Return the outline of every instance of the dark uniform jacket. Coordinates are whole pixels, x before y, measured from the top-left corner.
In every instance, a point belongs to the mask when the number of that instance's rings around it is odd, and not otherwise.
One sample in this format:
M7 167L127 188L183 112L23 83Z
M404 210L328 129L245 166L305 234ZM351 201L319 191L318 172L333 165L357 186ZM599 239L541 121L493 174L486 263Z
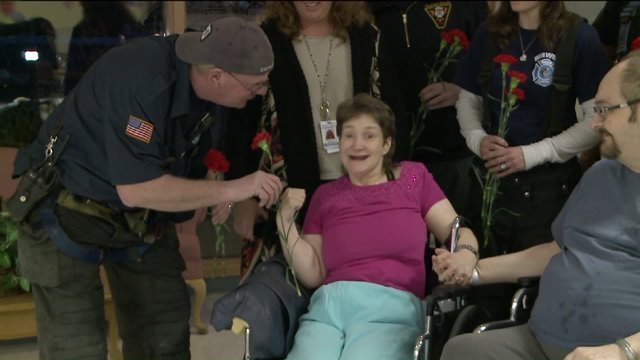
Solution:
M108 204L115 207L124 208L116 191L115 185L140 183L152 180L168 173L196 178L204 177L206 169L202 163L203 152L211 146L213 130L203 135L195 147L186 143L185 135L212 105L197 98L191 88L188 64L178 59L174 47L177 35L166 37L152 37L136 39L114 48L101 57L85 75L74 89L47 119L36 141L17 155L14 175L18 176L40 161L52 127L64 117L61 135L71 134L70 140L57 165L62 185L72 193Z
M288 184L293 187L304 188L309 199L321 182L313 121L307 83L290 38L278 30L274 23L266 23L261 26L271 42L275 56L274 68L269 78L274 96L281 138L282 152L286 166ZM261 111L262 98L257 98L242 111L235 112L229 124L228 154L231 162L229 173L231 178L236 178L257 170L260 151L250 151L251 139L258 130ZM379 48L379 57L381 97L396 113L396 159L405 159L408 151L408 128L403 113L403 103L390 61L391 54L387 51L386 40L381 37ZM370 91L371 65L375 50L376 29L368 25L360 28L353 26L348 29L351 51L354 94Z
M370 2L374 11L377 25L390 41L391 48L401 81L404 100L408 114L416 117L420 104L419 93L428 83L428 74L439 48L442 32L457 28L465 32L470 41L479 24L488 16L486 2L460 1L441 2L425 1L399 1L397 2ZM438 152L416 150L413 156L415 160L430 162L446 161L464 158L472 155L460 133L455 106L434 110L428 115L426 128L416 143L417 147L427 147L438 150ZM442 74L442 79L447 82L452 82L457 66L457 62L451 62ZM431 9L435 4L442 6L443 12L437 14L435 9ZM406 32L403 23L403 14L407 15ZM464 51L458 55L458 60L464 56Z

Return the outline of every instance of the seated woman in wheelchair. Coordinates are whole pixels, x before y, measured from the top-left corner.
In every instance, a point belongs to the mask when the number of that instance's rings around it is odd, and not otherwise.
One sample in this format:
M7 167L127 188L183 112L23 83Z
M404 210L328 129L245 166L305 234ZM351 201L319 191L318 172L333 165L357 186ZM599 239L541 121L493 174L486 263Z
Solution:
M425 292L424 253L428 230L440 240L445 242L457 214L423 164L405 161L395 165L390 162L394 147L395 124L393 112L385 103L366 94L359 94L339 105L337 112L337 127L341 159L346 175L319 188L313 195L301 235L294 225L295 214L304 204L305 192L301 189L290 188L284 193L276 220L284 252L299 281L308 288L317 288L310 301L308 312L300 318L300 326L288 359L368 359L403 360L411 358L415 338L424 328L424 313L421 302ZM458 250L448 260L447 265L464 279L469 279L477 260L477 241L470 230L461 229Z
M528 324L477 334L466 334L451 339L445 346L441 360L482 360L497 359L520 360L596 360L637 360L640 352L640 55L640 50L631 53L608 72L601 82L595 98L595 113L591 126L601 132L600 153L604 159L596 163L586 172L552 225L553 241L516 253L483 259L478 264L473 277L474 283L515 282L518 277L542 275L538 296ZM469 279L456 281L454 277L458 270L446 265L451 253L437 249L433 269L439 274L440 280L468 285Z

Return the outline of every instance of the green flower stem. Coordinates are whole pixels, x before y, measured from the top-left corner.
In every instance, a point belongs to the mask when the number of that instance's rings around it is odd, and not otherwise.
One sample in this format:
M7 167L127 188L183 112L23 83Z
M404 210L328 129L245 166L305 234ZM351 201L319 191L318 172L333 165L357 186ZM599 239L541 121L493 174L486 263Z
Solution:
M428 76L428 83L433 84L442 81L441 77L444 70L457 54L462 50L462 46L460 44L460 39L456 37L453 43L447 47L445 41L442 45L442 42L434 61L434 65L430 70ZM412 125L410 132L410 150L409 158L413 155L417 141L426 128L426 119L430 111L425 103L421 103L417 116L413 118ZM444 53L444 57L440 60L440 56ZM446 52L442 51L447 48Z
M494 206L495 199L497 195L500 182L500 178L493 173L487 171L485 177L483 192L481 212L482 226L484 242L484 246L486 247L491 237L491 229L493 217L495 215ZM500 99L501 103L497 137L505 138L507 124L510 114L513 110L514 102L508 101L509 95L506 90L507 84L506 74L508 69L508 64L501 64L502 76L502 90ZM519 82L510 81L508 92L510 93Z
M217 259L222 258L221 264L222 270L222 277L226 276L226 251L225 232L230 231L226 223L220 224L213 225L216 233L215 252L215 258ZM216 277L216 269L214 265L212 277Z
M281 240L285 244L283 251L286 251L286 257L288 261L289 265L286 270L286 277L287 281L291 286L295 287L297 295L302 296L299 284L297 278L294 266L294 261L293 252L296 244L294 243L291 249L289 247L289 235L293 226L295 226L295 220L299 211L296 211L293 216L292 220L289 224L284 234L279 231L278 230L278 234ZM280 202L278 202L277 210L276 214L279 216L281 224L284 226L284 218L282 214L279 210L280 206Z

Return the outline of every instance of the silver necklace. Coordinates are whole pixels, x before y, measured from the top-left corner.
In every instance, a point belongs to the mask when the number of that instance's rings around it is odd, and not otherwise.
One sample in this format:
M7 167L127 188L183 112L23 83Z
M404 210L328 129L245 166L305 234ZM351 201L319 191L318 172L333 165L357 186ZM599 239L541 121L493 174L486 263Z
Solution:
M537 36L535 34L526 47L524 47L521 34L521 30L519 28L518 32L521 48L522 53L519 59L522 63L527 61L527 57L526 52L532 45Z
M320 75L316 64L311 51L310 46L307 40L306 35L302 34L303 39L307 49L313 66L319 82L321 93L321 99L320 110L324 117L324 120L329 120L330 116L330 104L326 97L326 92L328 81L330 63L330 59L333 47L333 37L330 38L328 55L327 58L327 62L323 80L320 79Z

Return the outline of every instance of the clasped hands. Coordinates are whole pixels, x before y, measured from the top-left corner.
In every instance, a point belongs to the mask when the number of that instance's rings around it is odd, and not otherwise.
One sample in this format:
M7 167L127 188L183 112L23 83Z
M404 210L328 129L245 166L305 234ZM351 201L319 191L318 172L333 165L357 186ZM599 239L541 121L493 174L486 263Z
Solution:
M463 286L470 286L473 270L477 262L475 255L470 251L463 248L453 253L443 248L435 248L435 255L432 255L433 269L437 274L440 282L447 284L457 284Z
M480 153L481 159L485 161L485 167L490 172L500 177L504 177L525 170L525 162L523 152L521 146L509 147L508 143L502 138L492 135L487 135L482 140L480 144Z

